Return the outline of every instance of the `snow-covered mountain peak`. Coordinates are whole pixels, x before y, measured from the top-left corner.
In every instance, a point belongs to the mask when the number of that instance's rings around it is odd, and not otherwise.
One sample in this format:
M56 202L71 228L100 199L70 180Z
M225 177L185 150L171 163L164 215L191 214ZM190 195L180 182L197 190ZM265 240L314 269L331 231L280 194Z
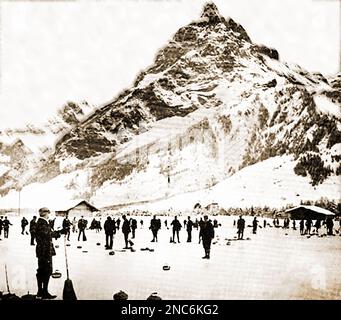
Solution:
M221 16L217 7L213 2L207 2L204 6L202 11L201 18L203 18L207 20L208 21L216 21L221 19Z

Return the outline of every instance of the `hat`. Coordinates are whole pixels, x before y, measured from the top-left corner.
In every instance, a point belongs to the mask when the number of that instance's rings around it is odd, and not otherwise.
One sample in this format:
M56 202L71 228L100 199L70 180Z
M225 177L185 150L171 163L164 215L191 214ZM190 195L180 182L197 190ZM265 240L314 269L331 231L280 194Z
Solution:
M39 213L40 215L44 213L50 213L50 210L46 207L41 208L39 209Z

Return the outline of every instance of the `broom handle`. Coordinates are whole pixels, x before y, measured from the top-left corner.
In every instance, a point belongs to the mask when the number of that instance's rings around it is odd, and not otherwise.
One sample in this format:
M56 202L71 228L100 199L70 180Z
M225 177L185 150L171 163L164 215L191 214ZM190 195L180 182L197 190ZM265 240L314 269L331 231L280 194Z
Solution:
M69 279L69 275L68 262L67 256L66 241L66 235L64 235L64 243L65 255L66 267L67 275L67 279Z
M7 266L5 263L5 272L6 278L7 290L9 294L10 292L8 278L7 270Z

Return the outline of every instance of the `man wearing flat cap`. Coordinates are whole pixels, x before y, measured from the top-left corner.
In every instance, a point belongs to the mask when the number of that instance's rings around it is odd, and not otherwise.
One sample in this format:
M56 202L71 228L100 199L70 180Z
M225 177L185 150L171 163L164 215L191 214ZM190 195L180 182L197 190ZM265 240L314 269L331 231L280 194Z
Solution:
M49 214L50 212L48 208L44 207L44 208L39 209L39 218L36 224L36 256L38 259L38 267L36 276L37 280L38 289L37 298L48 299L53 299L57 297L55 295L51 295L48 291L48 285L50 277L52 273L52 258L56 253L53 245L52 238L59 238L60 236L59 232L52 231L49 222Z

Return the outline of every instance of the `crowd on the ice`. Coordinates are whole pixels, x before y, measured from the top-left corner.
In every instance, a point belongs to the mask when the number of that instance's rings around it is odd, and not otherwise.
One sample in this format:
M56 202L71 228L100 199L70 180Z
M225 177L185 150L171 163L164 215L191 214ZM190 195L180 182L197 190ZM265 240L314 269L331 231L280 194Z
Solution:
M24 217L21 220L21 234L26 235L30 233L30 243L32 246L36 245L36 256L38 260L38 267L36 276L37 280L38 290L37 297L44 299L53 299L57 296L49 294L48 289L49 279L52 273L52 257L55 253L53 245L52 238L58 238L64 235L66 240L70 241L70 233L78 233L78 241L87 241L86 234L87 230L94 230L98 233L104 229L105 239L105 250L113 250L113 244L114 236L120 229L124 237L125 245L124 249L130 249L134 252L132 239L135 238L138 227L138 223L137 219L126 214L117 217L107 216L102 228L100 219L93 218L88 228L88 220L81 216L78 220L75 216L71 221L67 215L63 218L61 229L55 230L55 219L49 219L50 212L48 208L41 208L39 211L39 217L34 216L30 222ZM256 235L258 228L278 228L289 229L292 221L292 229L297 230L299 226L300 235L319 235L319 231L323 226L326 230L326 235L334 235L334 231L341 235L341 219L339 219L339 226L334 225L333 217L328 217L322 220L303 219L298 221L285 218L280 226L280 221L277 216L272 220L264 219L262 224L259 217L253 217L252 224L246 226L246 222L241 214L238 219L233 221L233 225L237 230L236 240L240 240L244 239L244 231L246 227L252 228L252 233ZM180 243L180 232L183 227L186 230L187 236L186 242L192 242L192 232L195 228L199 233L198 243L202 243L205 254L202 259L210 259L211 244L215 234L215 229L221 226L216 219L212 221L206 214L199 219L195 217L195 221L189 216L181 222L177 216L171 217L172 220L168 226L168 216L164 220L164 225L167 230L171 229L170 243ZM158 242L158 234L162 228L161 219L155 215L150 220L149 230L153 233L151 242ZM0 216L0 241L3 230L5 239L9 237L9 230L12 224L7 217ZM139 223L141 228L143 228L143 218ZM29 230L26 229L28 225Z

